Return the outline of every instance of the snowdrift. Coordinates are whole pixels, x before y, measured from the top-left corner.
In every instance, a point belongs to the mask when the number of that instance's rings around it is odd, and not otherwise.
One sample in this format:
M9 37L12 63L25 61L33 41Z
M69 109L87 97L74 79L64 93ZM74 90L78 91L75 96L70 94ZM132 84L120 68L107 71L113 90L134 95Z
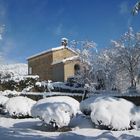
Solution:
M86 115L90 115L91 111L91 106L90 106L96 99L96 97L91 97L86 99L82 101L81 100L80 107L81 112L85 114Z

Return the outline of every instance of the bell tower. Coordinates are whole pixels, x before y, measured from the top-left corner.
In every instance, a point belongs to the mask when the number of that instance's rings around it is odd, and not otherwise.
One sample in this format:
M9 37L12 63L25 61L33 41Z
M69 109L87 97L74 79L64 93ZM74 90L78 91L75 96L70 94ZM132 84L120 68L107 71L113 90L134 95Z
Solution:
M61 41L61 45L65 47L68 45L68 39L66 38L62 38Z

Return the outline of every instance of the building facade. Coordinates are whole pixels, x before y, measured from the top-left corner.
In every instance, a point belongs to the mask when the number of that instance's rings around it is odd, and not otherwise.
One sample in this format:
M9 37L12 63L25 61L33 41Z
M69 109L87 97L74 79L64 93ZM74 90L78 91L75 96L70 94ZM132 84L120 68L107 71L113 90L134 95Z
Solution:
M62 46L56 48L52 48L52 49L41 53L30 57L26 60L28 60L28 74L31 75L39 75L41 81L42 80L48 80L57 81L61 81L63 82L67 80L67 78L75 75L77 68L76 70L76 66L79 66L80 64L79 58L76 52L70 48L66 46L68 44L63 44L62 42Z

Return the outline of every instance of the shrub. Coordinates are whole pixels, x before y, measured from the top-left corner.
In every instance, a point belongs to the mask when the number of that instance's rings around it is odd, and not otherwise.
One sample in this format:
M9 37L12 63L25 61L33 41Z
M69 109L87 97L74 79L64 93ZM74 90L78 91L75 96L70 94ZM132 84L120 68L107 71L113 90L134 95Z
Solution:
M130 129L132 124L132 112L135 108L135 105L132 103L124 99L117 98L111 97L101 97L99 98L98 98L90 105L91 109L91 118L92 122L101 127L110 129L115 130L123 130Z
M22 118L31 117L31 108L36 102L26 97L18 96L16 97L11 98L6 102L5 106L10 116L12 116L14 118Z
M70 97L64 96L54 96L56 97L51 97L40 100L33 106L31 112L33 117L38 117L48 125L50 125L56 128L60 128L69 124L71 118L75 115L76 115L79 110L79 102L74 99Z

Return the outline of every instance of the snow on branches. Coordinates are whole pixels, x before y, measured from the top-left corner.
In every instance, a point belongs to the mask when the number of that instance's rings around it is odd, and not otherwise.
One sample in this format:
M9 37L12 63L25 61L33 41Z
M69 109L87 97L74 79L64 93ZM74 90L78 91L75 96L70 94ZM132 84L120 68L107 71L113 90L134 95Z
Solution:
M134 6L132 11L133 15L137 15L140 10L140 1L138 1Z
M70 45L72 49L73 48L76 51L79 57L81 63L80 65L80 69L78 73L76 74L76 78L79 83L82 84L84 83L86 90L88 86L88 89L89 91L89 87L93 87L91 86L93 82L94 77L93 79L93 66L95 61L94 60L96 59L94 59L97 54L97 47L96 49L97 44L95 42L91 41L77 41L73 40L75 41L71 41Z
M112 45L115 46L115 49L112 49L116 52L116 56L115 54L112 59L113 59L114 63L115 63L118 70L126 74L129 79L130 83L130 87L135 87L137 82L137 78L139 74L140 56L140 33L134 33L134 32L131 26L126 33L122 35L122 36L119 41L112 41Z

